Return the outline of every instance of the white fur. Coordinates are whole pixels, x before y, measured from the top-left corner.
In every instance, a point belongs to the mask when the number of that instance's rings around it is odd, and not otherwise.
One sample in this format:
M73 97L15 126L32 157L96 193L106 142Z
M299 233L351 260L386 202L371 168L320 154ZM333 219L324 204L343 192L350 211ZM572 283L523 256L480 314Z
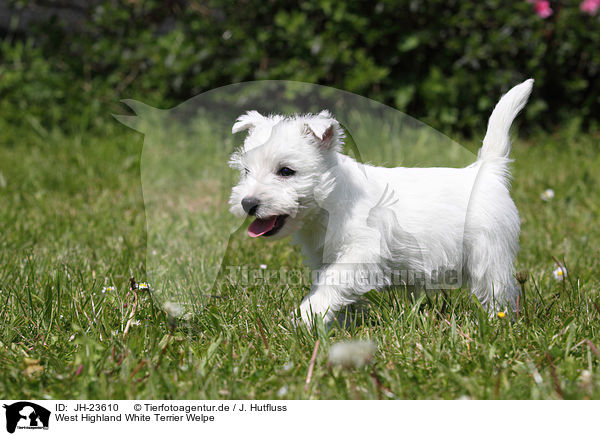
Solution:
M513 262L518 249L520 226L518 212L509 194L509 130L513 120L526 103L534 82L530 79L511 89L498 103L489 120L488 129L476 162L465 168L387 168L364 165L340 153L344 135L337 121L326 111L313 115L286 117L279 115L263 116L254 110L241 116L232 128L233 132L249 130L242 149L232 155L230 165L242 172L239 184L233 188L230 200L231 212L244 217L241 199L252 196L261 200L255 215L260 218L288 214L288 218L279 232L267 238L278 239L293 234L295 242L299 243L310 267L322 273L300 305L302 319L308 323L316 313L331 322L339 310L373 288L383 288L393 284L388 273L391 269L414 272L429 282L438 269L457 271L461 285L468 287L487 308L494 310L514 305L519 292L513 277ZM291 177L278 176L277 171L285 165L297 172ZM365 277L380 277L377 284L356 278ZM346 277L349 270L353 273L351 278Z

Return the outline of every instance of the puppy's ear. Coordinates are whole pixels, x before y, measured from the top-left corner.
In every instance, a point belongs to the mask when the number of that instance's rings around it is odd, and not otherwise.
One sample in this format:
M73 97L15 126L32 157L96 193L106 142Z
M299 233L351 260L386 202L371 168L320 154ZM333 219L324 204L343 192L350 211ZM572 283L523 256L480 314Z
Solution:
M265 117L258 112L254 110L249 111L237 118L236 122L232 128L232 133L234 134L244 130L252 130L259 124L265 120Z
M340 126L337 120L335 120L329 112L325 110L319 113L318 115L307 118L305 122L305 127L306 133L311 134L320 147L329 148L335 146L337 141L335 141L341 137L341 131Z

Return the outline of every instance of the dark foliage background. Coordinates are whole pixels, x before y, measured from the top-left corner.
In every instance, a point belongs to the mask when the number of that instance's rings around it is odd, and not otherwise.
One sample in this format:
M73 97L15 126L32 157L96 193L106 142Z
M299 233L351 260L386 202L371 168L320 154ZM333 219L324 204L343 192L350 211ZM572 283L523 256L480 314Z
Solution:
M388 0L347 2L342 0L293 1L285 0L220 0L116 1L48 0L42 1L7 1L0 6L0 22L3 34L0 46L0 123L27 123L37 129L97 127L108 121L120 98L136 98L161 107L171 106L204 91L235 82L265 79L287 79L330 85L384 102L446 131L468 134L483 131L491 108L501 93L528 76L536 79L535 97L526 111L527 125L549 130L564 122L597 130L600 105L600 16L590 16L579 10L579 1L551 1L555 14L546 19L539 18L526 0L429 0Z

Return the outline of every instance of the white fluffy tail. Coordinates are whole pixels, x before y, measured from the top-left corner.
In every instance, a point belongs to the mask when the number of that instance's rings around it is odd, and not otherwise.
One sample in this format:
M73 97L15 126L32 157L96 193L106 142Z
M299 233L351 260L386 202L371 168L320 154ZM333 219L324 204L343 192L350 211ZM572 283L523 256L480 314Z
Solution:
M528 79L510 90L502 97L494 109L490 117L486 134L481 148L478 155L479 160L502 157L503 158L508 158L510 150L510 143L509 130L515 118L525 105L531 92L534 81L533 79Z

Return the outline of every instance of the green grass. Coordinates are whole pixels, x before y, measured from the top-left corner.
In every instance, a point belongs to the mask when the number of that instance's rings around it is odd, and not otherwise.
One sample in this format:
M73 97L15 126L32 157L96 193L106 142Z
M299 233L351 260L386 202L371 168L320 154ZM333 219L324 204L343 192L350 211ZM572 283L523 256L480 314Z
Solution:
M124 340L123 335L132 303L128 277L143 281L154 278L147 270L147 236L146 219L155 217L155 210L145 210L141 186L140 163L143 137L123 127L117 127L102 134L63 135L58 132L15 131L4 135L0 147L0 396L11 398L174 398L210 398L357 399L388 398L409 399L470 397L480 399L599 398L600 298L599 288L600 152L598 137L564 132L515 142L513 195L522 216L521 250L516 269L528 271L525 301L518 319L489 319L465 292L414 301L391 293L371 297L372 309L363 322L341 329L311 331L291 328L290 315L308 289L295 286L246 286L221 283L214 292L219 298L197 294L192 315L174 324L161 309L161 300L141 293L135 321ZM273 245L234 237L237 261L252 266L267 264L269 269L300 267L301 255L284 242ZM346 370L327 366L327 351L333 343L353 338L372 339L378 347L369 368ZM191 209L182 233L203 229L211 212L226 215L225 199L234 175L228 172L212 190L204 191L197 207ZM553 280L554 256L568 267L568 279L563 283ZM321 339L311 384L304 385L316 338ZM557 196L550 202L540 201L540 192L553 187ZM193 257L170 260L185 271L194 261ZM163 203L162 212L177 209L176 205ZM583 370L591 371L591 380L580 378ZM116 291L101 292L108 285L115 285ZM230 141L223 152L224 157L233 146ZM194 191L181 193L193 200ZM382 384L379 388L372 374L376 374Z

